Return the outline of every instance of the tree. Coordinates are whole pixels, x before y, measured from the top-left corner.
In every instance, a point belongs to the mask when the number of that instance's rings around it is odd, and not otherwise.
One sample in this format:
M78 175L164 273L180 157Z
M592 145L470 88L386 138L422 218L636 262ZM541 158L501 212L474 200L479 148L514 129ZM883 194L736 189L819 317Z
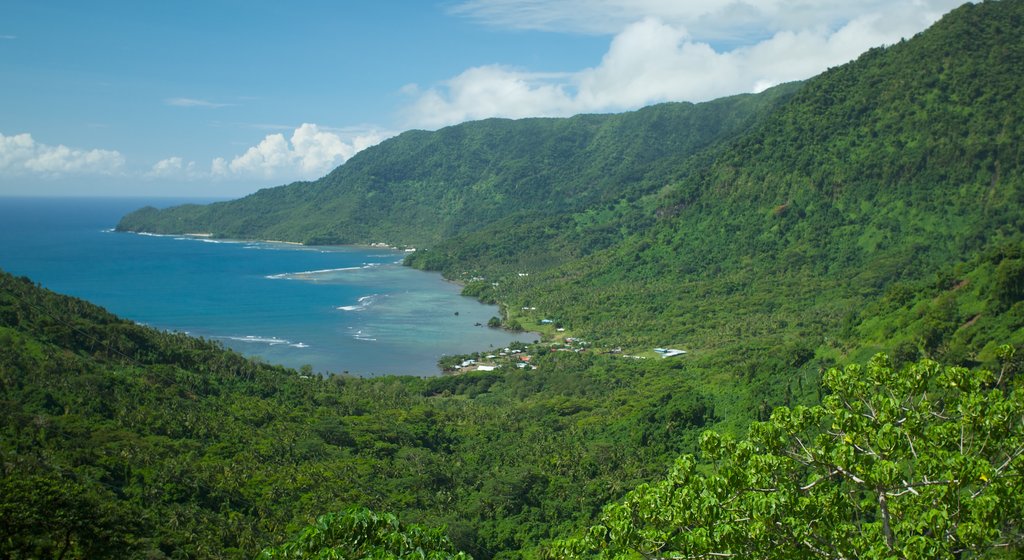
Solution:
M0 558L49 558L68 559L114 557L138 552L140 546L133 535L139 528L135 519L136 513L100 494L97 490L75 481L51 476L13 472L0 477L0 525L3 529L0 541Z
M752 424L747 440L737 441L710 431L701 436L701 450L708 464L699 464L691 455L679 458L665 480L635 489L623 502L606 508L599 523L580 536L555 542L549 552L552 557L647 558L945 558L988 555L1000 550L1021 551L1024 535L1024 391L1008 378L1012 372L971 371L924 360L897 371L883 354L863 366L829 370L823 381L828 393L819 407L776 408L769 421ZM1003 347L1003 358L1012 357L1012 348Z
M998 266L996 270L995 291L995 299L1002 308L1008 308L1018 301L1024 298L1024 259L1004 259Z
M343 512L323 515L292 538L279 546L264 549L259 556L260 560L310 559L333 560L472 560L464 553L455 551L442 528L427 528L414 524L402 524L393 514L377 514L365 508L356 507Z

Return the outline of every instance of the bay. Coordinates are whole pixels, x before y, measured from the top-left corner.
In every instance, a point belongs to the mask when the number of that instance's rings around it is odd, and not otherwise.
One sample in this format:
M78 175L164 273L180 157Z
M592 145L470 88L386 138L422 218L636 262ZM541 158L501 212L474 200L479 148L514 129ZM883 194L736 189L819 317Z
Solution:
M125 318L165 330L180 331L218 341L246 355L295 368L308 364L321 373L437 375L437 360L444 354L460 354L503 347L518 339L535 337L482 327L499 309L459 295L460 289L437 275L400 266L404 252L366 247L311 247L271 242L229 241L180 236L155 236L112 232L120 216L143 205L170 206L187 200L100 198L0 198L0 269L28 277L51 290L89 300Z

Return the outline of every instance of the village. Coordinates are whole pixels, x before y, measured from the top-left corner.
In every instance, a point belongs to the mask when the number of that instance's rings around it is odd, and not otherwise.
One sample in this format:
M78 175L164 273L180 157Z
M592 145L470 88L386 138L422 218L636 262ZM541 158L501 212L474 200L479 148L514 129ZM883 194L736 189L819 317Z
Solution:
M569 352L574 353L595 352L630 359L647 359L651 357L666 359L685 356L689 351L675 348L654 348L650 351L637 355L623 353L622 347L603 349L596 348L589 342L579 337L571 336L559 322L549 318L545 318L535 322L525 322L530 327L523 330L528 334L541 335L541 339L530 343L514 342L500 350L461 355L442 357L437 364L446 375L457 375L472 372L490 372L498 370L538 370L534 358L537 354L551 352ZM501 320L494 318L487 325L491 328L501 328ZM521 309L522 313L533 314L537 308L527 306ZM515 321L517 327L525 317L521 317Z

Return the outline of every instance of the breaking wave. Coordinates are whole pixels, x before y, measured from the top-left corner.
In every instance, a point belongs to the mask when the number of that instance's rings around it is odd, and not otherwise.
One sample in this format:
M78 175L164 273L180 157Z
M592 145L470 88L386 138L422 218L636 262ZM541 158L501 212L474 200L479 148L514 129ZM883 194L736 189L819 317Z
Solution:
M264 344L271 346L286 345L295 348L309 348L310 346L302 342L295 342L275 337L266 337L247 335L249 336L224 336L212 337L223 339L248 343Z
M320 276L333 274L337 273L371 269L382 265L380 263L367 263L360 266L354 266L338 268L291 272L268 275L264 278L278 280L278 279L295 280L316 280Z
M379 294L372 294L358 298L356 305L339 306L335 309L343 311L362 311L374 303L379 296Z

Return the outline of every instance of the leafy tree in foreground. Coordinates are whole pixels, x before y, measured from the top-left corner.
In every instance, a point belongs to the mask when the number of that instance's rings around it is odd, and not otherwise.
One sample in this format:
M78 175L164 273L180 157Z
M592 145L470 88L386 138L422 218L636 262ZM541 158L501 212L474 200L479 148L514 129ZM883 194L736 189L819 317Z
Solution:
M606 507L600 522L578 537L555 542L549 552L552 557L645 558L950 558L1021 552L1024 537L1024 393L1007 367L997 374L923 361L898 371L881 354L864 366L830 370L823 379L829 394L818 407L776 408L769 421L753 424L746 440L736 441L708 431L701 436L701 449L710 466L699 465L692 456L682 456L664 481L638 487L621 503ZM1002 356L1008 361L1013 349L1004 346Z
M306 559L341 560L471 560L470 556L456 551L441 528L432 529L413 524L402 524L393 514L377 514L365 508L353 508L344 512L324 515L291 539L279 546L265 549L259 556L260 560Z

